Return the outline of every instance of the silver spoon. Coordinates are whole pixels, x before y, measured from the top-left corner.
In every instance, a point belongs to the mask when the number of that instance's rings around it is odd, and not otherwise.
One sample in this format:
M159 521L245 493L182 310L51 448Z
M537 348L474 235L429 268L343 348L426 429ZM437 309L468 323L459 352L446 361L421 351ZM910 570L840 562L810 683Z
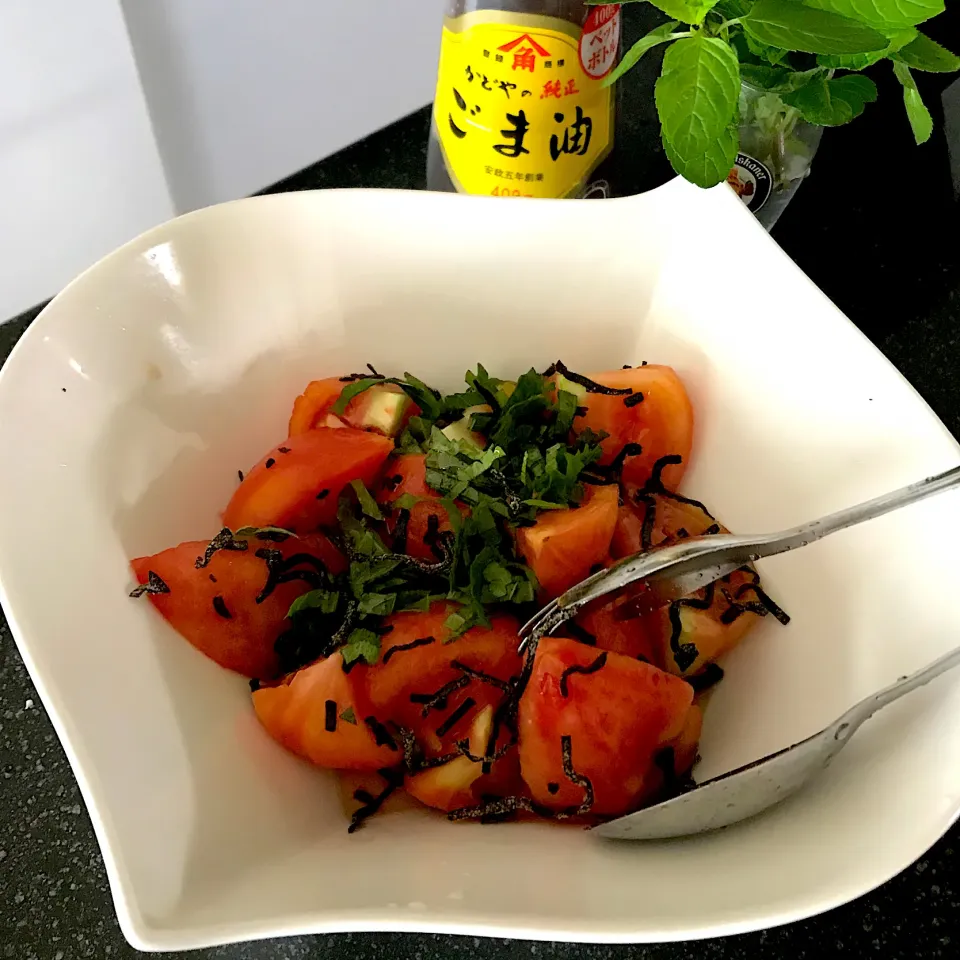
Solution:
M795 745L698 785L692 790L675 798L598 826L591 831L604 838L642 840L677 838L715 830L752 817L777 804L801 789L827 766L863 724L879 710L960 664L959 646L917 672L864 699L820 732Z

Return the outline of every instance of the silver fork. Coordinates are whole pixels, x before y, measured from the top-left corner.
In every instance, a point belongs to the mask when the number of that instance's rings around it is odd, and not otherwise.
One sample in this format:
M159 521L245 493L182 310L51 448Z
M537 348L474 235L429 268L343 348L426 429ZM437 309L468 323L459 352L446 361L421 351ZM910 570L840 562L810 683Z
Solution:
M639 616L689 595L751 562L800 548L836 532L888 513L960 485L960 466L816 520L782 532L752 536L725 534L692 538L626 558L582 581L545 606L519 630L520 651L532 640L547 635L575 615L588 603L632 584L639 584L638 590L630 596L631 615Z

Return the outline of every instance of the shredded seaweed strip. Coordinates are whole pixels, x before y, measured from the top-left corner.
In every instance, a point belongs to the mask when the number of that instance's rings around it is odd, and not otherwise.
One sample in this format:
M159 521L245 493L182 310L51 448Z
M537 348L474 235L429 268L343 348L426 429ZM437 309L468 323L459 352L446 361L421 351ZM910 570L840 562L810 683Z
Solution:
M429 645L435 642L436 638L432 636L421 637L408 643L394 646L385 652L381 659L381 664L385 666L396 653L412 650L424 646Z
M610 476L618 477L621 474L626 458L640 456L643 451L642 445L634 442L629 442L622 448L607 469Z
M400 509L397 514L393 532L393 548L396 553L405 553L407 547L408 529L410 517L410 511L407 509Z
M579 807L570 812L574 816L581 816L590 812L594 803L594 791L591 781L584 775L577 773L572 763L572 741L570 735L563 735L561 739L561 754L564 773L571 782L583 789L584 793L584 798Z
M652 496L641 494L637 494L637 500L643 504L645 509L640 538L642 551L649 551L652 547L653 528L656 520L656 511L657 507L656 502Z
M702 502L668 490L663 485L662 476L663 470L670 465L679 465L684 461L680 455L668 455L659 459L654 465L649 479L637 496L637 501L654 494L660 495L677 502L693 506L699 509L712 520L717 520Z
M327 699L325 702L325 719L324 728L326 732L335 732L337 728L338 712L337 703L333 700Z
M629 396L635 392L630 388L612 388L596 382L583 375L568 369L559 359L553 366L552 372L558 372L568 380L585 388L588 393L612 396Z
M412 703L422 705L421 716L426 718L432 710L442 710L446 708L450 695L468 685L470 681L470 676L464 674L452 680L433 693L411 693L409 698Z
M471 667L457 660L451 661L451 666L465 674L471 678L495 687L505 692L510 692L510 684L496 677Z
M318 558L310 554L300 553L285 559L279 550L267 548L259 548L254 556L264 560L267 566L267 578L263 588L254 600L257 605L263 603L280 584L299 580L308 584L311 588L316 589L322 586L327 569L325 564ZM311 569L294 569L306 565Z
M318 492L316 496L316 500L324 500L330 493L329 489L323 489Z
M478 756L469 751L469 739L463 739L456 742L458 754L463 756L475 763L480 763L485 766L502 758L513 746L513 742L508 742L489 755Z
M644 393L638 391L624 398L623 402L625 407L630 408L635 407L644 401Z
M217 615L225 619L232 619L232 615L228 608L224 599L220 594L213 597L212 605Z
M203 569L209 564L213 556L220 550L243 552L248 549L248 541L235 538L233 532L228 528L224 527L208 544L202 556L197 558L195 565L196 569Z
M701 693L713 687L723 679L724 675L723 669L718 665L712 662L707 664L701 672L683 679L694 689L695 693Z
M753 591L762 605L784 626L790 623L791 618L780 606L773 601L759 585L759 575L756 582L741 585L736 592L735 597L738 602L740 598L745 592Z
M152 571L148 571L148 578L146 583L140 584L131 591L129 596L135 599L140 597L145 594L152 595L167 594L171 592L169 587L162 579L159 575Z
M473 698L467 697L441 724L436 730L437 737L443 737L462 719L476 706L476 702Z
M565 698L569 696L569 677L575 674L590 675L599 671L606 663L609 655L604 651L590 664L586 666L578 664L574 664L564 670L560 679L560 689L561 695Z
M371 363L365 363L366 366L372 376L376 378L383 379L383 375L378 372Z
M361 789L356 790L353 797L364 805L353 813L347 833L353 833L370 817L379 811L384 802L404 783L404 773L402 769L384 768L377 772L386 782L386 786L378 795L374 796Z
M688 669L697 659L699 652L695 644L679 642L683 627L680 615L680 607L683 601L674 601L668 608L668 614L671 627L671 633L669 644L676 665L682 671Z
M386 746L395 751L398 749L397 743L387 728L374 716L369 716L364 719L365 725L369 728L374 737L377 746Z
M427 524L427 528L423 538L424 543L429 547L431 551L438 561L443 562L445 558L445 553L440 541L440 520L437 514L433 513L428 517Z
M521 811L525 811L543 816L549 816L551 811L544 811L527 798L521 797L500 797L486 800L477 806L460 808L449 813L448 820L455 822L469 820L479 820L483 823L495 822L512 816Z

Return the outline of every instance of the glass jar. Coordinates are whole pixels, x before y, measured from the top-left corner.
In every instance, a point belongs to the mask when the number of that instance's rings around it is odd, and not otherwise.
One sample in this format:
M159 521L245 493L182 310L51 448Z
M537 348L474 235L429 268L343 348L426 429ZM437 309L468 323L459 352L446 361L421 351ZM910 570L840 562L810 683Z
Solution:
M809 173L822 135L822 128L804 121L795 109L785 104L778 94L743 83L740 96L740 146L737 161L728 178L728 182L768 231L772 228Z

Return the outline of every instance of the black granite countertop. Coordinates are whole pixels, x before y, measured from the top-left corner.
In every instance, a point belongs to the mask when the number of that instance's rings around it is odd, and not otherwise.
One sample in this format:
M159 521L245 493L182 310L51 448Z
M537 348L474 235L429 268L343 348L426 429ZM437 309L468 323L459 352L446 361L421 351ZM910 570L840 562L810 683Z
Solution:
M913 146L896 89L880 77L881 99L855 125L826 132L812 175L773 233L786 251L911 381L956 436L960 430L960 210L950 178L945 139L939 130L925 147ZM72 773L4 622L0 616L0 955L18 960L61 960L134 957L117 927L101 857ZM411 935L355 935L300 938L192 952L181 957L233 960L323 957L351 960L402 957L430 960L483 954L493 960L526 957L651 960L773 958L792 960L823 955L895 958L956 957L960 948L960 830L954 828L922 860L869 896L818 918L761 933L695 944L607 947ZM349 186L422 187L427 113L422 111L272 188L278 190ZM663 175L650 111L640 105L633 122L644 177ZM36 310L0 327L0 360L4 360ZM944 79L923 76L924 92L936 115ZM743 282L749 282L750 263L739 263ZM655 65L633 82L642 87Z

